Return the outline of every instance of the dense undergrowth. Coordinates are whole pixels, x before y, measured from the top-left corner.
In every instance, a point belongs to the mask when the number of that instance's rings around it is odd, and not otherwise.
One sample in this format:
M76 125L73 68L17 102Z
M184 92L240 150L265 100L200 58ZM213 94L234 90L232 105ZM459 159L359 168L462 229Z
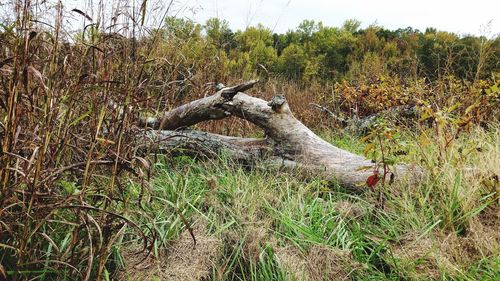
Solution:
M147 3L137 7L115 7L116 18L125 23L112 25L102 10L104 4L69 13L87 20L85 28L71 34L65 24L68 11L59 1L13 1L0 7L8 16L0 25L0 250L0 280L96 280L117 277L139 279L170 278L190 274L211 279L246 280L347 278L356 279L498 279L498 210L499 141L498 38L464 37L433 31L418 34L412 30L393 32L376 27L352 30L348 25L337 29L309 23L286 35L273 35L261 26L232 34L215 19L203 27L188 21L164 18L154 27L143 25ZM353 194L325 180L311 180L277 170L243 169L222 158L208 161L147 155L135 136L138 117L156 115L180 104L213 93L216 82L227 84L257 76L263 82L249 93L264 98L284 93L298 118L334 144L385 163L402 161L423 166L427 172L423 181L411 186L377 186L373 191L360 187L360 194ZM406 120L387 118L360 130L358 120L398 105L414 106L419 115ZM198 129L233 135L262 134L246 121L232 120L197 125ZM150 263L169 262L179 254L179 260L199 257L196 269L177 264L177 272L154 272L135 266L145 256ZM393 155L380 159L379 138L386 145L394 146ZM211 251L200 253L189 247L191 231L200 245ZM446 69L433 64L432 56L449 57ZM324 114L309 103L319 104L330 111ZM405 60L419 53L421 62ZM408 42L419 47L397 49ZM348 45L355 52L344 55ZM118 13L127 9L133 16ZM170 13L167 4L161 12ZM150 262L148 254L159 259ZM310 25L312 34L303 32ZM428 45L436 38L438 45Z

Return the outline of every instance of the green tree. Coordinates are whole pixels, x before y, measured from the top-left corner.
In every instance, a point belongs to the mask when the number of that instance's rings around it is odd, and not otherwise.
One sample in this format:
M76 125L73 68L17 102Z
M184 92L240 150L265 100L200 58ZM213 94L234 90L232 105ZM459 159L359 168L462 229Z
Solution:
M286 77L294 79L302 79L303 75L308 60L305 52L303 48L299 45L292 43L285 48L282 53L279 59L279 66L278 70L286 76Z
M226 51L227 53L232 48L236 46L234 39L234 34L231 30L227 21L223 20L222 21L217 18L210 18L206 23L204 27L207 35L207 39L218 48Z
M343 22L342 29L352 34L354 34L358 32L360 28L362 22L356 19L349 19Z
M259 73L273 71L277 61L277 54L276 50L273 46L274 41L271 30L259 24L258 26L248 28L242 32L237 32L235 35L235 39L238 44L237 50L242 53L248 54L242 57L248 57L250 68L258 72ZM237 55L237 60L241 60L242 55Z

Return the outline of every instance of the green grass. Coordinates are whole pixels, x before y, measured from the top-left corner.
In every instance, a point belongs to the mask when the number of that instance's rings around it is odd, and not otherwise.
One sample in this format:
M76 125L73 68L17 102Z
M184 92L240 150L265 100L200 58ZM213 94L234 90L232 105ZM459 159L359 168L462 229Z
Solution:
M155 236L150 253L159 258L165 258L165 250L187 230L203 224L206 236L223 241L220 256L210 262L208 280L315 280L349 279L356 280L495 280L499 278L500 267L497 219L492 213L498 212L498 184L491 176L498 175L500 165L499 128L488 131L478 129L453 141L447 151L440 156L438 142L433 140L425 141L410 134L403 136L409 152L399 160L418 164L428 172L417 184L387 186L358 194L349 193L339 186L319 178L307 179L277 170L260 168L246 169L224 158L213 160L199 160L186 157L161 157L154 163L153 176L146 187L133 183L124 185L122 215L136 223L146 236ZM28 270L16 273L19 279L37 276L39 280L51 280L56 277L73 276L69 267L66 272L56 272L52 266L51 256L70 251L69 246L75 226L45 229L54 243L46 243L42 251L47 258L39 262L44 264L43 270ZM124 225L112 231L122 233L112 248L104 273L105 279L124 268L133 268L125 253L137 249L143 240L131 226ZM358 137L324 133L323 137L337 146L361 154L365 147ZM68 210L61 209L55 214L50 226L57 225L57 219L75 215ZM385 195L384 206L379 205L380 191ZM102 233L94 232L96 244L102 239ZM147 278L131 274L130 280ZM140 192L143 187L151 190L146 193ZM161 275L149 279L162 280ZM11 277L15 272L7 272Z
M203 222L207 225L208 235L224 240L224 252L212 270L212 279L235 280L292 280L306 276L327 280L338 276L340 270L344 277L356 280L418 280L433 279L456 280L498 280L499 256L498 240L488 240L486 236L495 235L481 216L489 208L498 208L498 195L482 181L492 173L498 173L499 155L499 129L488 132L478 130L454 142L443 162L437 161L437 147L431 142L425 147L418 146L417 139L407 145L413 150L406 158L417 163L423 163L422 157L430 158L431 166L423 166L431 171L417 185L385 187L386 202L383 207L377 206L379 191L354 195L320 179L305 180L286 173L263 169L245 170L225 160L204 162L186 158L164 159L156 164L152 187L154 191L153 204L144 204L148 214L154 215L153 224L143 225L160 233L155 252L177 237L186 228L179 216L179 211L191 223ZM353 137L330 136L329 141L343 148L358 152L363 150L363 145ZM286 249L293 249L294 257L305 264L314 260L313 270L298 266L291 267L282 256ZM482 147L481 151L470 152L464 160L460 147L468 147L480 140ZM464 172L464 167L474 167L478 172L473 175ZM482 232L476 232L479 223L483 228ZM338 268L337 273L329 272L330 268Z
M135 222L145 235L156 237L150 251L156 257L165 259L165 250L186 231L204 224L205 235L223 242L220 256L210 262L209 280L419 280L498 280L500 270L497 217L490 215L498 210L498 183L491 177L500 173L499 128L488 131L478 129L453 141L447 151L439 156L438 141L424 141L409 134L404 136L409 152L399 160L418 164L428 172L417 184L387 186L358 194L349 193L339 186L319 178L307 179L277 170L260 168L246 169L224 158L213 160L199 160L186 157L160 157L153 166L153 176L146 187L131 182L124 186L122 215ZM47 258L41 261L45 269L17 272L18 279L38 276L38 280L52 280L56 276L63 278L71 273L52 270L50 255L68 252L74 226L43 230L54 240L41 250ZM143 241L131 225L115 228L114 233L122 232L111 250L104 274L105 279L124 268L133 268L127 258L126 253L137 249ZM358 153L363 153L364 145L357 137L324 133L323 137L337 146ZM72 212L62 209L56 213L55 218L73 216ZM384 206L379 205L380 191L385 195ZM131 274L130 280L147 278ZM151 280L162 280L161 276L152 275ZM95 233L97 243L103 234ZM142 188L151 189L146 193L141 192Z

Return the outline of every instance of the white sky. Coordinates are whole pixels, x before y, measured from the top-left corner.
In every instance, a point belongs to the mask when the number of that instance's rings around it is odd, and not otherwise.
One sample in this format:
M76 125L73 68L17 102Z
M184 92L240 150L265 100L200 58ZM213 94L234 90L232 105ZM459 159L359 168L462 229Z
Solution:
M355 18L362 22L362 28L374 23L390 29L405 28L409 26L425 31L426 27L434 27L440 30L449 31L462 35L467 34L484 35L490 37L500 33L500 0L476 0L472 1L458 0L425 0L413 1L381 0L377 1L365 0L211 0L148 0L145 25L153 27L161 25L164 12L170 1L174 4L168 9L168 15L173 16L187 17L203 24L208 18L217 17L227 20L233 30L244 29L248 26L261 23L277 32L283 33L290 29L294 29L305 19L320 21L329 26L340 26L347 19ZM139 7L144 0L62 0L65 12L65 24L73 29L82 28L84 17L70 11L74 8L80 9L95 18L100 4L104 5L106 11L121 15L118 22L122 27L130 25L130 20L124 15L135 10L136 18L139 13ZM40 6L40 14L49 22L54 19L54 9L50 10L60 0L45 0ZM0 18L11 13L5 6L0 5ZM487 25L491 21L490 27L485 31L481 31L481 27ZM111 16L103 16L109 25ZM6 1L0 0L0 4Z
M431 0L409 1L385 0L376 1L366 0L230 0L185 0L176 2L177 8L183 10L180 14L203 23L207 18L218 17L228 21L232 29L243 29L247 26L261 23L277 32L284 32L290 29L294 29L303 19L310 19L320 21L329 26L339 26L347 19L354 18L360 20L364 28L375 22L389 29L405 28L409 26L425 31L425 27L431 27L460 34L482 34L480 28L492 20L490 29L491 35L500 33L500 0L477 0L473 1L455 0Z

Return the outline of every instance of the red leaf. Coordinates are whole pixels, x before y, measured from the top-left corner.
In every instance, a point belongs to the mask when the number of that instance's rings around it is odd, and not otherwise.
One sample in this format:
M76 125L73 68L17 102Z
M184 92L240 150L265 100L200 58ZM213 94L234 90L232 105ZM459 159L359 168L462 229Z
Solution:
M373 187L379 182L380 178L378 174L379 173L372 174L374 175L369 176L366 182L367 186L373 191Z

